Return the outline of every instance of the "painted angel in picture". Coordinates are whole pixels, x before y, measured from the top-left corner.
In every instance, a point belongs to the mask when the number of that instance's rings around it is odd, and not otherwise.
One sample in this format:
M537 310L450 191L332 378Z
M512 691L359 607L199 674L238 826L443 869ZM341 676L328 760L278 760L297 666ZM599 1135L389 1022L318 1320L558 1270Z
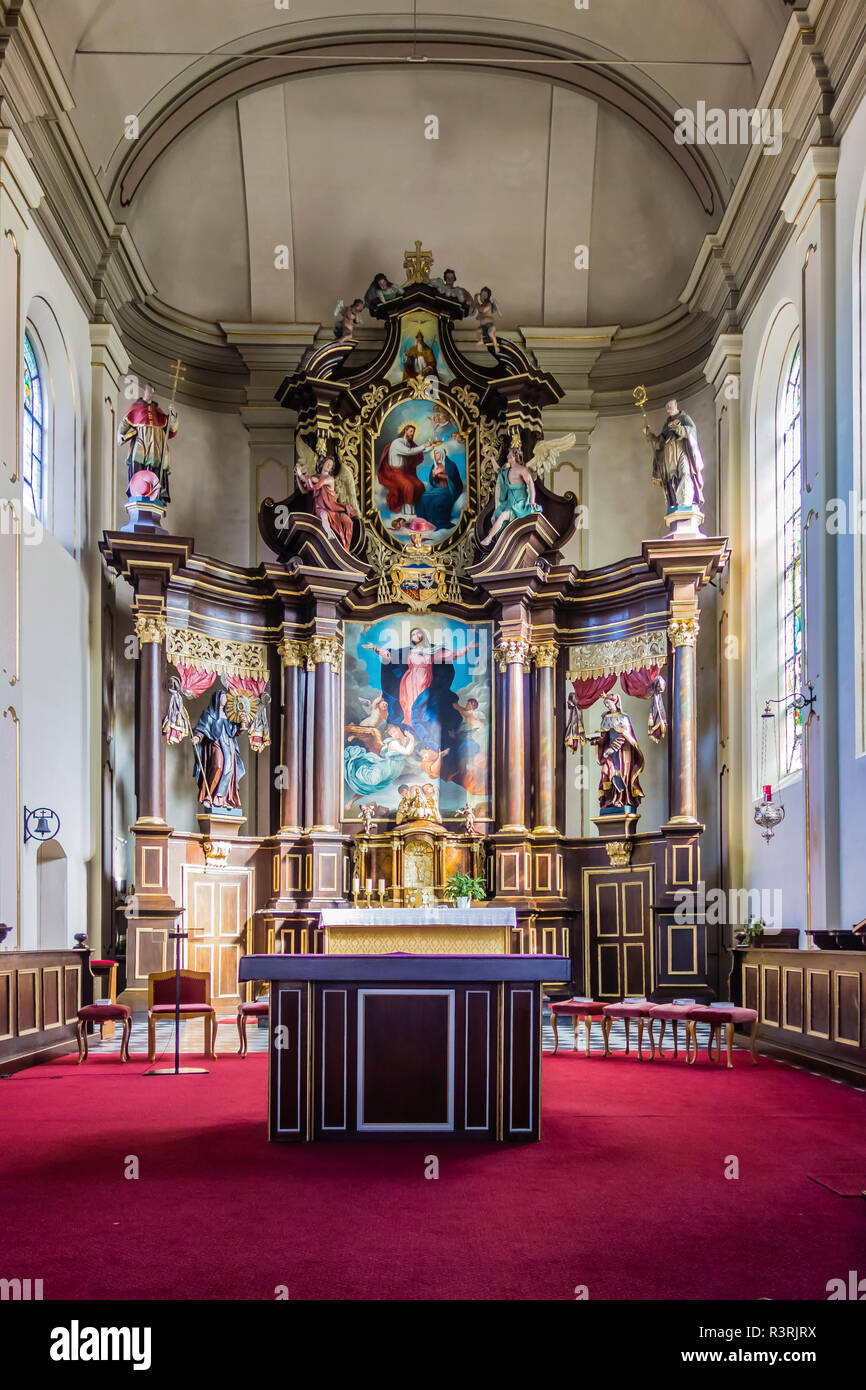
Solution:
M477 345L490 345L495 353L499 351L499 346L494 323L494 318L500 315L499 307L493 298L491 289L487 286L483 286L473 299L478 329Z
M296 436L296 476L299 490L312 494L315 513L327 535L339 542L348 550L352 540L354 519L359 516L357 496L351 470L346 467L337 469L333 452L327 452L319 464L315 453L301 436Z
M522 450L513 446L508 452L504 465L499 465L494 456L490 459L497 471L496 498L491 528L481 541L482 546L489 547L500 532L511 520L540 512L541 508L536 501L535 480L524 462Z
M340 341L347 341L353 338L355 329L359 323L365 307L364 299L356 298L347 305L342 299L338 300L334 312L334 337Z

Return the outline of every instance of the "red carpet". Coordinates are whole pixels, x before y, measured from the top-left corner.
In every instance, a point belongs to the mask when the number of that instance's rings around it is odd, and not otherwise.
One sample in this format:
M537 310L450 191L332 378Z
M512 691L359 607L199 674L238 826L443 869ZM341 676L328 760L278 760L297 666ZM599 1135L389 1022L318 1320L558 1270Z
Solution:
M605 1061L564 1053L544 1061L544 1130L541 1144L509 1147L440 1140L345 1145L269 1146L265 1136L265 1058L220 1059L205 1077L141 1080L146 1064L94 1056L81 1068L65 1058L0 1080L0 1263L4 1276L43 1278L45 1299L273 1299L276 1285L287 1285L291 1299L573 1299L575 1286L588 1285L590 1299L825 1299L827 1281L864 1266L866 1204L837 1196L808 1175L866 1171L863 1094L765 1059L755 1069L741 1053L733 1070L616 1057ZM439 1155L439 1180L424 1179L425 1155ZM123 1177L129 1155L139 1158L140 1178ZM740 1161L737 1181L723 1176L731 1154Z

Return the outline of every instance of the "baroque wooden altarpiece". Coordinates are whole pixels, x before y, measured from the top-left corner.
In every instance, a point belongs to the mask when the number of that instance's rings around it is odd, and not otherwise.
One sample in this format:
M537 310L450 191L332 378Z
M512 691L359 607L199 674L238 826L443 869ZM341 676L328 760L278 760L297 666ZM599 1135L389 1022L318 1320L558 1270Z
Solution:
M146 508L132 509L129 526L103 537L104 560L131 588L137 637L135 884L127 946L127 986L137 990L168 961L168 933L183 907L193 963L215 971L214 996L236 992L238 952L322 950L318 912L361 899L400 904L441 899L446 876L458 869L484 877L491 905L513 905L518 925L510 949L570 956L574 991L607 1000L631 994L712 996L717 979L714 949L701 920L675 920L675 892L701 880L701 825L697 818L695 653L699 592L727 560L722 539L669 537L645 542L641 554L583 573L561 555L576 523L577 500L535 481L539 511L509 522L486 549L499 461L516 445L528 460L543 434L543 410L563 397L558 383L505 337L483 366L459 353L452 329L467 307L428 283L424 266L399 296L375 306L385 340L375 355L337 338L313 349L280 388L277 400L296 417L295 438L309 458L334 458L343 496L358 499L347 545L317 516L312 492L301 489L261 505L258 527L275 559L247 569L197 554L193 538L173 535ZM666 667L669 705L669 815L663 825L637 833L626 823L579 840L565 833L573 767L565 746L567 695L581 673L629 671L653 663ZM268 761L270 793L253 836L242 820L201 813L191 781L187 824L174 828L166 822L166 757L190 757L190 744L170 749L163 732L171 672L184 664L232 676L271 696L271 742L255 755ZM409 651L416 626L428 647L444 648L446 707L463 711L436 748L435 722L418 735L408 761L405 729L390 739L388 778L379 764L388 729L362 723L377 698L377 675L399 692L376 648ZM412 437L437 455L451 509L437 495L422 517L405 514L381 477L393 441ZM195 957L197 889L210 904L222 876L239 898L244 934L208 944L209 955ZM435 785L443 823L396 824L398 788L423 781ZM437 938L436 950L480 950L464 932L458 942ZM466 802L476 814L475 833L467 833ZM376 812L366 831L362 817L365 802Z

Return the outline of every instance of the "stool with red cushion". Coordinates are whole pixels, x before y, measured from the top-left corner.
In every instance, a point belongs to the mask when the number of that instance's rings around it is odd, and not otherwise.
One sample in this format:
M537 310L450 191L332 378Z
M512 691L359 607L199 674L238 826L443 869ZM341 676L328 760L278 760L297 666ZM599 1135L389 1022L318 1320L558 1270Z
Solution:
M603 1006L603 1021L602 1025L605 1045L605 1057L610 1056L609 1039L610 1030L613 1019L624 1020L626 1037L626 1054L630 1053L630 1023L634 1018L638 1025L638 1056L641 1061L644 1026L648 1026L651 1048L651 1060L655 1055L655 1047L652 1029L652 1020L651 1011L654 1006L647 1000L625 1000L619 1003L610 1004Z
M118 962L108 959L91 959L90 964L91 973L97 978L106 982L105 997L112 1002L116 1002L116 993ZM103 1020L103 1025L100 1030L102 1038L115 1036L115 1020Z
M120 1055L121 1062L129 1061L129 1041L131 1029L131 1010L128 1006L114 1003L86 1005L77 1011L76 1037L79 1051L78 1063L81 1064L88 1056L87 1023L100 1024L121 1021L123 1028L121 1040Z
M182 1020L198 1017L204 1018L205 1054L210 1060L216 1060L215 1044L217 1027L215 1010L211 1000L210 972L195 971L183 968L180 973L180 1015ZM152 973L148 977L148 1061L154 1061L156 1054L156 1035L155 1026L157 1021L173 1021L176 1009L176 970Z
M698 1003L693 999L675 1000L668 1004L657 1004L652 1006L650 1015L651 1019L660 1021L661 1025L660 1037L657 1046L660 1057L664 1058L663 1043L666 1024L670 1021L672 1026L674 1045L674 1058L678 1058L678 1045L677 1024L681 1021L684 1025L686 1040L686 1061L689 1061L691 1043L694 1039L695 1055L697 1054L697 1040L694 1022L690 1019L690 1012Z
M248 1019L266 1017L269 1012L269 1003L267 999L248 1002L243 1002L239 1005L237 1015L237 1024L239 1039L238 1055L245 1058L247 1054L247 1036L246 1027Z
M757 1036L758 1015L756 1010L729 1003L710 1006L695 1006L690 1011L690 1020L708 1023L710 1030L707 1051L709 1060L714 1061L713 1052L714 1042L718 1041L719 1051L719 1060L721 1060L721 1028L725 1027L725 1037L727 1060L727 1067L732 1070L732 1046L735 1024L750 1023L750 1053L753 1064L757 1064L755 1053L755 1044ZM697 1056L697 1046L695 1052L695 1061Z
M563 1001L551 1002L550 1007L551 1021L554 1037L554 1056L558 1050L558 1039L557 1020L558 1016L571 1016L573 1024L573 1051L577 1051L578 1025L580 1019L584 1021L586 1032L585 1056L590 1057L590 1038L592 1021L596 1018L602 1019L604 1006L600 1003L587 999L572 999Z

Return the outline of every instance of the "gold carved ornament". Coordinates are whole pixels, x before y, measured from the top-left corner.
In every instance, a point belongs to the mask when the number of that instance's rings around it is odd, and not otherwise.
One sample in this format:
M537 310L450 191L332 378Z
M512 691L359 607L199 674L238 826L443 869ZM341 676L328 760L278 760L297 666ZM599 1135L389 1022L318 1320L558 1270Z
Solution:
M522 664L524 671L528 672L530 668L528 659L530 651L530 645L525 639L507 639L494 648L493 657L500 672L504 672L507 666L513 664Z
M530 645L530 656L537 668L552 668L556 667L560 648L556 642L550 641Z
M157 613L145 613L140 611L135 613L134 624L134 632L140 644L160 644L165 639L167 630L165 616Z
M691 646L696 646L699 629L699 618L696 616L687 618L671 620L668 627L668 636L672 647Z
M416 239L414 251L406 250L404 254L403 268L407 275L406 285L418 283L429 283L433 260L433 251L423 250L421 241Z
M637 634L629 638L570 647L568 676L569 680L585 679L664 665L667 658L667 634L662 630Z
M328 664L335 675L339 675L341 671L343 653L342 644L339 638L335 637L313 637L306 645L306 662L308 671L319 664Z
M605 847L610 864L615 867L625 867L629 866L634 847L633 841L613 841L606 843Z
M306 643L296 640L284 638L278 643L277 651L283 667L299 667L304 665L306 660Z
M265 644L218 638L184 629L169 627L167 631L167 657L175 666L183 665L218 674L251 678L268 679L269 673L267 650Z

